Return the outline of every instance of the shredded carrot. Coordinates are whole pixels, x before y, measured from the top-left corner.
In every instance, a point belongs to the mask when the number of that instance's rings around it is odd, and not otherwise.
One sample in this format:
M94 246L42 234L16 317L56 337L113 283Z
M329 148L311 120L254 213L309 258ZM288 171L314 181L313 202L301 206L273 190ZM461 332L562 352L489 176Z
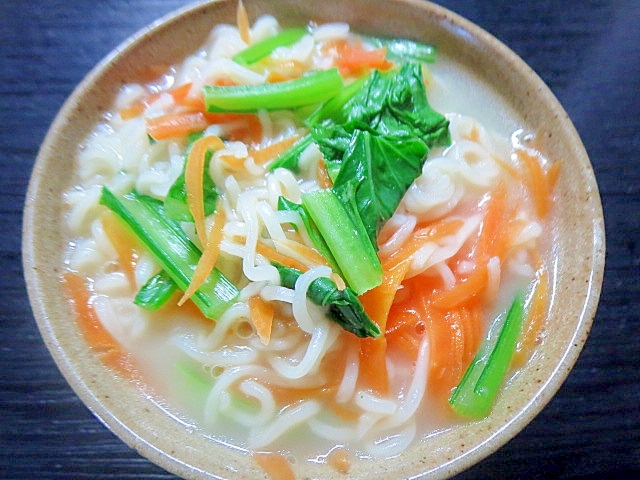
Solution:
M243 4L242 0L239 0L237 10L237 23L240 37L245 44L250 44L250 28L248 16L247 12Z
M331 179L327 170L326 165L324 161L319 161L317 165L316 172L317 181L320 188L327 189L332 187L333 183Z
M363 387L371 390L381 395L386 395L389 390L389 383L388 372L386 366L387 342L386 336L382 335L377 338L364 338L360 339L361 343L360 356L360 368L358 381L362 383Z
M305 245L305 244L288 239L283 239L279 240L273 240L275 248L278 252L282 254L297 260L304 264L309 268L316 266L327 266L329 265L326 259L316 250Z
M551 191L554 189L558 179L560 171L560 162L556 162L552 163L547 172L547 176L549 185Z
M488 272L486 264L478 264L471 274L463 280L456 284L453 288L439 292L433 295L431 302L434 307L445 310L454 309L466 302L481 295L486 288L488 279Z
M309 268L303 263L295 259L280 253L272 247L262 242L258 242L256 249L256 252L262 255L270 261L278 263L282 265L290 268L294 268L302 272L306 272Z
M182 306L198 289L206 280L216 264L220 251L220 246L223 236L223 228L226 221L226 214L221 201L218 201L212 224L204 245L204 249L194 272L191 282L181 298L178 302L178 306Z
M132 288L136 286L135 270L139 257L139 244L136 238L131 232L113 212L106 210L100 218L104 232L109 241L116 251L119 263Z
M393 252L387 257L383 259L387 264L389 269L393 266L407 261L429 242L434 242L451 235L455 234L461 227L465 223L460 219L454 219L452 220L443 220L416 230L408 241L400 248Z
M92 293L86 280L76 273L66 272L60 278L66 295L76 318L81 334L91 349L96 352L101 361L105 366L114 370L125 378L139 382L141 377L131 354L124 351L121 346L107 330L100 321L92 303Z
M506 206L507 192L504 184L500 184L490 195L486 208L475 253L475 259L478 264L486 264L492 256L499 256L502 260L504 253L504 228L507 217L507 210Z
M394 64L386 59L386 48L382 48L371 50L365 50L361 45L342 41L336 43L337 58L335 59L335 63L342 75L355 75L360 74L370 69L389 70Z
M532 195L537 215L541 218L545 218L549 209L550 199L550 187L549 180L538 158L534 155L523 149L517 149L518 158L522 161L525 167L526 173L525 177Z
M532 351L540 341L540 336L545 317L548 300L548 272L541 266L536 273L535 284L531 299L526 321L526 325L518 343L513 362L515 366L522 366L531 355Z
M278 453L262 452L255 452L251 455L254 460L267 475L273 480L296 480L295 475L289 462L284 456Z
M275 158L282 153L295 143L299 138L299 134L294 134L290 136L262 148L249 148L249 156L251 156L256 164L261 165Z
M188 82L180 86L168 91L168 92L172 97L175 103L179 104L185 101L190 92L192 87L192 83Z
M155 140L186 136L191 133L202 131L210 124L206 117L202 112L180 112L178 113L170 113L155 117L145 119L147 133Z
M303 62L295 60L277 60L270 57L267 61L267 66L269 73L266 79L267 83L276 83L295 79L300 77L308 70L308 66Z
M246 157L238 157L234 155L221 155L219 160L223 162L233 170L239 170L243 168Z
M274 315L274 308L272 304L266 301L258 295L249 298L249 304L250 318L256 330L258 336L263 345L268 345L270 340L272 326Z
M205 224L204 191L203 192L204 170L206 153L210 149L219 150L224 148L224 144L220 138L212 135L200 138L193 143L188 156L185 167L185 186L187 194L187 203L191 214L194 220L197 234L200 241L203 246L207 244L207 234Z
M233 141L242 141L246 143L259 143L262 139L263 131L261 122L258 115L250 113L205 113L204 115L209 124L223 125L225 133L225 137Z
M381 284L363 294L359 297L367 315L377 324L382 334L376 339L367 338L361 340L360 359L360 379L366 387L380 394L386 394L388 390L388 375L386 367L387 341L384 334L390 310L397 292L410 266L409 260L390 266L383 265L383 276Z

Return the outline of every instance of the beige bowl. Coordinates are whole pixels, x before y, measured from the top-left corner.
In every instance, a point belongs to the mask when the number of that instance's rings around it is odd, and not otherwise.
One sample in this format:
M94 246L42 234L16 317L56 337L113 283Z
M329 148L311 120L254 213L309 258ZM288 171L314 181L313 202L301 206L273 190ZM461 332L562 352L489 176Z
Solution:
M523 127L540 135L542 151L561 161L563 170L572 174L559 177L558 243L554 246L557 271L546 339L533 359L503 392L488 419L462 425L416 444L399 457L387 460L354 461L349 477L395 479L419 476L438 478L450 476L482 460L517 434L550 400L570 372L587 338L600 292L604 263L604 227L599 193L585 149L565 111L537 75L509 49L477 26L438 6L416 0L299 0L244 1L251 19L262 13L273 13L285 26L304 25L311 19L318 22L347 21L357 32L413 38L438 45L439 53L466 67L478 80L492 86L520 117ZM66 240L62 226L62 190L68 188L79 143L91 132L123 83L143 80L145 65L158 63L175 64L195 50L216 23L235 23L236 0L198 4L162 19L123 43L88 74L59 112L41 148L29 186L24 217L23 258L29 296L40 331L56 363L78 396L115 434L146 457L167 470L187 478L262 478L263 474L250 460L248 455L224 448L197 434L191 433L132 386L105 368L91 352L78 331L58 280ZM298 478L335 478L335 472L324 466L307 463L295 465Z

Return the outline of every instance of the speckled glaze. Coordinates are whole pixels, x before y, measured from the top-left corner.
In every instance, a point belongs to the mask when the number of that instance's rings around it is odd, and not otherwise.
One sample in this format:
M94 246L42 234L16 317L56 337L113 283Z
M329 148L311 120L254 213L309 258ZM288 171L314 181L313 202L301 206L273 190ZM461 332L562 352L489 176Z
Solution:
M603 216L597 185L584 147L565 111L539 77L515 54L489 34L455 14L433 4L416 0L303 0L243 0L251 19L263 13L274 14L285 27L310 22L346 21L358 32L413 38L438 45L439 52L468 67L478 80L491 85L519 115L525 128L538 133L541 151L563 163L562 169L573 174L560 176L557 186L559 205L554 246L557 270L552 289L552 301L546 339L526 367L501 394L489 418L462 425L418 443L398 458L353 462L348 478L402 479L411 477L444 478L459 472L488 456L518 433L547 404L570 372L587 338L596 309L602 281L605 253ZM30 300L42 336L64 376L87 407L127 444L167 470L188 479L230 478L237 479L266 478L248 455L219 446L166 415L136 387L108 371L90 351L79 333L59 283L65 240L63 229L61 193L69 184L80 142L90 133L124 82L144 81L144 65L162 63L167 65L181 61L202 43L215 23L235 23L236 0L199 3L162 19L122 44L90 72L65 104L52 125L37 158L27 196L24 216L23 259ZM299 462L294 468L298 478L343 478L327 466Z

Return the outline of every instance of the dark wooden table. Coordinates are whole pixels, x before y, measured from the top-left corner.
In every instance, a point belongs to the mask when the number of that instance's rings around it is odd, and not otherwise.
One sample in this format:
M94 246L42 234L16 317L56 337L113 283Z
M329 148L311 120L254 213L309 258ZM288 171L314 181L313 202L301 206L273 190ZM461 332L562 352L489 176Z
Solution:
M466 472L459 478L624 478L640 471L640 166L640 0L444 0L440 3L480 25L510 46L547 82L573 119L592 160L602 196L607 228L607 265L601 301L591 336L573 372L548 407L520 434L492 456ZM21 215L27 183L40 143L63 101L91 67L125 38L153 20L185 4L178 0L29 0L1 0L0 11L0 479L166 479L174 477L138 455L107 430L79 401L58 371L40 337L28 303L21 267Z

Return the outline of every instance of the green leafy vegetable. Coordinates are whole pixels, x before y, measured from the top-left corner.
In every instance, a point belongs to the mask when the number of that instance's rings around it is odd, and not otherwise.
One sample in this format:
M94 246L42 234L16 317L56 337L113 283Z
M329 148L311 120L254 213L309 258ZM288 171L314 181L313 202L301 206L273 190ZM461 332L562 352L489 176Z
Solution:
M340 275L341 275L341 271L331 251L325 241L320 232L308 213L302 205L291 201L281 196L278 200L278 210L283 211L295 211L300 215L306 230L310 238L322 256L327 260L333 271Z
M433 63L436 58L436 48L432 45L413 41L407 39L387 38L367 36L363 39L368 42L375 48L386 48L388 59L398 62L414 61L428 63Z
M374 247L366 234L363 226L354 223L354 218L335 193L331 190L320 190L304 193L302 197L302 204L317 227L338 265L347 284L359 295L381 283L382 279L382 268ZM356 216L355 221L359 221Z
M159 273L153 276L143 285L134 299L134 304L151 311L156 311L166 303L178 289L177 285L165 271L161 270Z
M163 203L154 199L134 192L117 197L104 186L100 202L120 217L137 237L149 250L161 266L181 290L187 290L201 254L197 247L192 243L178 224L165 216ZM207 279L191 298L207 318L216 319L234 302L239 293L238 289L215 267Z
M450 398L449 402L455 412L463 416L471 418L483 418L488 414L500 387L503 382L516 348L524 319L524 295L521 291L515 298L501 327L497 325L490 330L490 335L485 341ZM495 330L500 327L499 335L495 336ZM500 317L494 322L499 322Z
M280 155L266 167L271 171L277 168L285 168L294 172L299 173L298 160L303 151L313 143L313 138L311 134L307 134L302 137L292 146Z
M339 290L334 282L330 278L322 277L313 281L309 286L307 296L313 303L327 308L327 316L348 331L362 338L367 337L377 337L381 334L378 326L369 319L354 291L347 287L343 290ZM288 288L294 288L297 280L302 273L298 270L280 265L274 264L279 271L282 285Z
M276 48L280 47L293 45L301 39L308 32L302 28L293 28L291 29L286 29L275 35L252 45L232 57L232 60L239 64L246 66L255 63L271 54Z
M203 91L206 109L210 112L254 112L261 109L270 110L276 110L293 109L298 107L320 103L337 95L344 88L341 76L337 69L333 69L317 71L290 81L257 85L221 86L204 86Z

